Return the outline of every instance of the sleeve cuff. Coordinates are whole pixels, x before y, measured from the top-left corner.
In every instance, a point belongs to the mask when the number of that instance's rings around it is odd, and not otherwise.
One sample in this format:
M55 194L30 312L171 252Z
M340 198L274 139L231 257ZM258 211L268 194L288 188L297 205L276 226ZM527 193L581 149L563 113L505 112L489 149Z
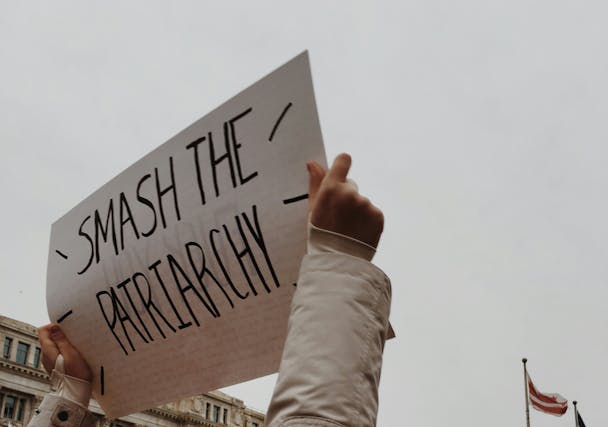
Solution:
M308 236L307 253L311 255L325 253L333 253L344 254L370 261L375 254L375 248L363 242L345 235L320 228L316 226L309 221L308 226Z
M65 399L69 400L87 408L90 400L92 390L92 386L90 382L64 374L63 356L59 355L56 361L55 368L51 375L51 387L55 395Z

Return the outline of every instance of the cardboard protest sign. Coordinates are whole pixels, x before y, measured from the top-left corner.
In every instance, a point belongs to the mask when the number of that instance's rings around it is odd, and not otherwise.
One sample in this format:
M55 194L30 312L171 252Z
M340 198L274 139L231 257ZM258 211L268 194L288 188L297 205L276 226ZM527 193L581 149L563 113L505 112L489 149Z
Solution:
M300 260L305 252L308 178L305 163L311 159L326 164L312 85L308 56L306 51L248 88L146 155L67 213L52 226L47 277L47 300L50 319L58 322L94 370L94 396L110 417L118 417L160 404L248 380L277 371L285 335L290 301L295 289Z

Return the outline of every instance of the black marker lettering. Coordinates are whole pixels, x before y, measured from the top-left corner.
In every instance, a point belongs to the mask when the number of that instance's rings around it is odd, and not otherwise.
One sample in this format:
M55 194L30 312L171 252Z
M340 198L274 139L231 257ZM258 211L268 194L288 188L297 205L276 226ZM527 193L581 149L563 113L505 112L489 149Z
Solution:
M156 313L164 322L168 326L171 331L175 333L177 331L166 318L153 301L152 297L150 284L146 276L142 272L137 272L132 276L132 280L139 296L150 317L161 335L165 340L166 337L163 331L159 325L152 311L152 308ZM147 297L144 296L137 280L138 278L142 278L145 282L147 289Z
M121 192L120 195L119 207L120 229L120 236L121 250L124 250L124 231L125 233L124 225L130 223L137 240L139 237L139 233L136 225L133 218L132 213L126 198L124 192ZM125 219L124 213L126 209L126 211L128 216Z
M267 293L270 293L271 291L260 269L256 259L252 252L247 239L241 223L240 219L237 215L235 218L240 235L244 242L247 242L247 247L249 248L250 256L251 261L255 269L257 274L261 281ZM245 215L244 213L241 215ZM255 241L255 235L254 238Z
M258 294L250 278L246 268L242 260L243 256L249 255L252 260L253 260L251 249L247 241L243 235L243 240L245 247L240 253L234 243L234 242L226 225L224 223L223 228L226 236L236 258L239 264L249 286L254 295L254 296ZM238 216L234 218L238 220Z
M183 329L188 327L192 325L192 322L187 322L189 323L184 322L180 314L174 304L169 294L158 270L158 266L162 263L158 260L148 267L148 268L154 272L159 283L179 322L178 329Z
M243 112L233 118L229 120L230 132L237 168L237 169L241 186L258 175L257 171L253 172L248 176L244 178L243 177L242 169L239 154L239 149L241 148L241 144L237 142L236 134L235 129L235 122L242 118L252 111L252 107Z
M71 315L73 314L73 311L71 310L69 310L60 317L57 321L58 324L62 322Z
M205 196L202 179L198 150L198 145L202 142L206 140L206 137L201 137L190 143L185 147L188 149L194 148L193 154L195 163L197 177L197 181L202 205L205 205L206 201Z
M308 199L309 197L309 195L307 194L303 194L301 195L286 199L283 200L283 204L287 205L288 204L294 203L299 201Z
M154 169L155 173L157 194L159 207L163 228L166 228L166 223L163 205L163 201L162 196L171 191L173 194L174 203L176 215L178 221L181 219L180 214L177 195L174 173L173 161L173 157L169 157L170 172L171 184L163 189L159 188L161 186L159 177L158 168Z
M150 341L154 341L154 340L147 328L145 324L140 316L131 296L128 290L126 285L131 281L128 279L115 286L119 289L123 290L129 302L132 309L139 321L139 322L146 333Z
M135 351L135 347L134 347L128 332L124 324L128 322L137 333L141 337L145 343L150 343L146 338L140 331L135 324L131 319L128 313L118 297L116 293L111 286L110 291L115 307L115 312L121 325L123 332L127 339L132 351ZM131 280L127 279L119 284L123 286Z
M194 286L182 268L172 255L166 256L176 285L190 314L197 326L201 326L193 312L186 296L187 291L192 291L198 297L200 301L211 314L214 318L219 315L210 306ZM182 277L189 285L182 287L176 272L179 271Z
M250 292L248 290L243 296L235 286L230 277L219 255L214 239L213 235L216 233L220 234L220 231L216 229L212 229L209 233L209 240L216 259L218 264L224 275L227 282L237 296L241 299L246 299Z
M89 257L87 263L82 270L78 272L78 276L82 274L88 269L92 262L94 253L94 246L92 238L85 232L84 233L83 228L85 224L91 217L90 215L84 219L79 228L79 230L78 235L84 237L88 240L90 247L90 252Z
M99 237L100 231L103 238L104 242L107 242L110 231L112 235L112 239L114 250L116 255L118 255L118 249L116 237L115 224L114 220L113 199L110 199L107 216L106 218L105 229L102 224L100 215L97 209L95 211L95 247L96 263L99 263L100 258L99 249ZM110 220L111 222L111 231L110 229Z
M107 291L99 291L96 295L100 309L101 310L107 325L122 349L126 356L128 353L114 329L116 324L116 305L113 300L112 295ZM112 312L112 320L110 320L108 316L105 308L101 298L103 295L107 295L110 299L111 308Z
M166 256L167 264L163 266L160 258L147 267L155 276L155 293L159 286L167 300L158 305L159 300L153 301L153 289L147 273L137 272L108 290L97 292L96 297L105 322L124 353L129 356L129 351L136 351L136 345L140 342L147 344L154 341L153 328L147 317L152 320L160 336L167 338L167 330L175 333L194 324L201 327L201 320L197 317L196 310L204 308L214 318L222 316L214 299L219 294L210 292L211 282L223 293L231 308L235 308L231 291L241 300L247 299L250 295L259 296L256 274L267 293L271 293L272 281L277 289L280 285L273 266L263 236L256 205L251 205L251 212L243 212L233 217L236 224L224 224L218 229L211 229L208 234L208 242L225 279L221 283L207 265L205 253L200 243L189 241L183 246L172 248ZM97 241L101 240L108 241L114 219L112 198L108 206L108 215L104 224L98 211L95 212L96 232ZM130 221L134 231L138 232L130 209L123 193L120 193L120 216L121 228ZM236 285L246 286L241 277L236 280L230 276L227 265L233 263L232 259L221 259L234 255L250 289L239 290ZM161 310L168 303L173 314L168 317L178 325L173 325ZM231 248L226 251L223 246L219 246L221 239L225 239ZM178 291L181 296L182 302L172 300ZM126 255L130 264L134 264L129 250ZM131 282L139 298L132 296ZM192 319L187 319L182 303ZM83 230L90 216L80 225ZM186 253L190 269L184 260ZM179 229L175 238L179 241ZM196 306L197 298L202 306ZM71 311L62 316L62 321ZM111 263L114 267L118 268L117 263ZM168 279L170 270L172 278ZM120 333L117 327L120 322Z
M271 142L272 141L276 131L277 131L279 125L287 112L292 105L291 101L284 109L273 127L273 128L269 137L269 142Z
M138 183L137 188L137 200L141 203L147 206L151 209L153 216L153 224L149 231L143 232L142 230L142 234L145 238L149 236L155 231L157 223L156 214L155 208L152 202L148 199L142 196L140 191L142 185L147 179L151 178L151 174L147 174L142 177Z
M253 212L253 217L255 226L255 230L251 223L251 222L245 213L241 214L248 228L254 239L258 245L263 254L276 286L279 289L280 285L275 272L268 252L264 241L263 236L259 223L257 212L257 206L253 204L252 208Z
M205 275L209 276L212 280L222 292L228 301L231 307L234 308L234 305L230 297L224 288L211 272L206 266L206 261L204 252L201 246L195 242L189 242L185 245L192 270L195 272L197 279L207 298L214 309L220 317L220 313L215 305L213 300L210 296L206 287L203 282L203 278ZM196 264L193 257L192 250L193 247L197 248L201 255L201 267L197 269Z
M100 371L100 383L101 395L104 395L105 391L105 377L104 368L105 367L101 366Z
M223 160L228 160L228 164L233 188L237 187L235 178L233 161L230 149L229 140L228 129L228 125L225 121L224 126L225 152L226 153L216 159L214 144L211 131L208 134L208 140L210 160L212 171L213 176L214 186L216 197L220 195L217 176L217 167Z

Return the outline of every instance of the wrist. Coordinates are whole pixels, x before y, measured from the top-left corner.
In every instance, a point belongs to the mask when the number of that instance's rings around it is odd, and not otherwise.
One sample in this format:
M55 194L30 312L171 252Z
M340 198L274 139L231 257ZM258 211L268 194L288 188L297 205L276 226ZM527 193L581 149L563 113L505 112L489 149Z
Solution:
M64 373L63 356L59 355L56 361L55 368L51 375L51 388L54 394L58 396L69 400L87 408L88 406L92 391L92 386L91 382L78 378L70 376Z

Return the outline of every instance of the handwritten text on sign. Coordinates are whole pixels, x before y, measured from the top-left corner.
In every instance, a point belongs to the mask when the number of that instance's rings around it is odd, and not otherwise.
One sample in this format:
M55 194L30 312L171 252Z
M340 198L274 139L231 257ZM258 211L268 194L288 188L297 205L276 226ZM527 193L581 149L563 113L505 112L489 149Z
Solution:
M119 416L162 403L251 379L277 370L284 338L289 306L305 244L307 178L305 164L309 160L325 161L307 56L305 52L216 109L128 168L56 222L52 228L47 283L47 297L50 319L58 321L95 371L94 387L96 398L110 416Z

